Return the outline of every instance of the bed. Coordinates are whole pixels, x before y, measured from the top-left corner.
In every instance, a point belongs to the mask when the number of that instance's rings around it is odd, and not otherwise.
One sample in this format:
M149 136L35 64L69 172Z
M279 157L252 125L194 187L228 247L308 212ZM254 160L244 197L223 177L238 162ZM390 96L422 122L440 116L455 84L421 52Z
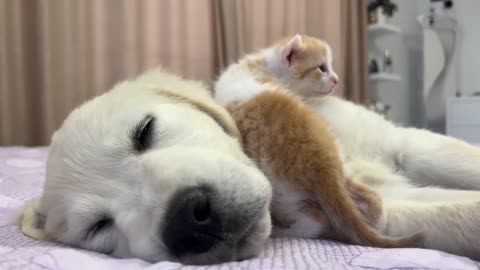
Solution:
M161 262L153 264L137 259L117 259L104 255L68 247L57 244L37 241L23 235L18 226L8 224L7 219L27 200L40 194L44 180L45 164L48 149L44 147L31 148L21 147L5 147L0 149L0 269L100 269L104 270L139 269L292 269L453 269L467 270L472 269L480 269L480 262L476 262L464 257L457 256L437 251L421 249L385 249L348 245L332 241L320 240L290 239L273 239L268 242L263 252L255 258L246 261L229 263L205 267L201 266L187 266L170 262Z

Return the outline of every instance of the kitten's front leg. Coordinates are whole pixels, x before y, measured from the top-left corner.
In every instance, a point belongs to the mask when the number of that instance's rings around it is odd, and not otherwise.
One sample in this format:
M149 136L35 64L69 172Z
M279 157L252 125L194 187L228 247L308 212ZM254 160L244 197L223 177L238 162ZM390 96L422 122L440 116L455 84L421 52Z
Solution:
M272 230L272 237L295 237L311 239L324 238L330 238L333 234L333 230L329 221L324 212L315 207L309 207L305 206L298 209L294 216L287 220L284 218L277 218L272 216L273 229Z
M273 196L271 206L272 226L273 224L272 237L297 237L314 239L321 237L325 237L326 233L332 229L328 218L319 205L313 200L309 200L306 194L287 182L277 179L272 181L273 191Z
M348 238L335 230L318 201L314 199L306 199L295 203L298 207L287 210L284 207L281 211L277 210L272 211L273 228L272 237L291 237L314 238L328 238L348 242ZM346 187L349 194L368 224L374 228L382 226L384 222L384 218L381 198L378 193L364 185L356 181L348 180L346 183ZM287 211L292 214L287 215Z

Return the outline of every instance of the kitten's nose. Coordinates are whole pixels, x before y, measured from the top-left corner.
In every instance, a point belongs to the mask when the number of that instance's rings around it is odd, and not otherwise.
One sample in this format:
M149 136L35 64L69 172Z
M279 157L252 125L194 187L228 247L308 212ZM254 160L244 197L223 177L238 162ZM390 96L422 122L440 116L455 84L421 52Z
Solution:
M331 81L334 85L338 84L339 81L337 76L331 76L330 81L331 79Z

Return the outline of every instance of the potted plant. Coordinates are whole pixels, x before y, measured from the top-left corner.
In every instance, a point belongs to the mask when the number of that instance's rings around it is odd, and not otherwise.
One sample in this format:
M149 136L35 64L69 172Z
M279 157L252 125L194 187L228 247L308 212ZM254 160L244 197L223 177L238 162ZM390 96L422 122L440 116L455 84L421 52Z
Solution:
M369 3L368 6L369 22L372 23L379 23L377 24L387 23L389 18L391 18L396 11L397 9L397 5L389 0L376 0Z

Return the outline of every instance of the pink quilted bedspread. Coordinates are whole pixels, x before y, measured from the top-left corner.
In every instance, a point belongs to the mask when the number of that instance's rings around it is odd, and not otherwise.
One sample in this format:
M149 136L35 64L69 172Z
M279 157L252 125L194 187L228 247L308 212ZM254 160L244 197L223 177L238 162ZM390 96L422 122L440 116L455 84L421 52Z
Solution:
M431 250L413 249L384 249L347 245L331 241L295 239L273 239L268 242L263 252L257 257L250 260L203 267L187 266L170 262L160 262L153 264L137 259L119 259L96 253L63 246L58 244L35 241L23 235L18 226L5 224L6 219L27 200L41 193L45 171L45 161L47 153L47 148L33 148L12 147L8 148L0 148L0 269L100 269L104 270L141 269L294 269L455 269L467 270L472 269L480 269L480 263L466 258Z

